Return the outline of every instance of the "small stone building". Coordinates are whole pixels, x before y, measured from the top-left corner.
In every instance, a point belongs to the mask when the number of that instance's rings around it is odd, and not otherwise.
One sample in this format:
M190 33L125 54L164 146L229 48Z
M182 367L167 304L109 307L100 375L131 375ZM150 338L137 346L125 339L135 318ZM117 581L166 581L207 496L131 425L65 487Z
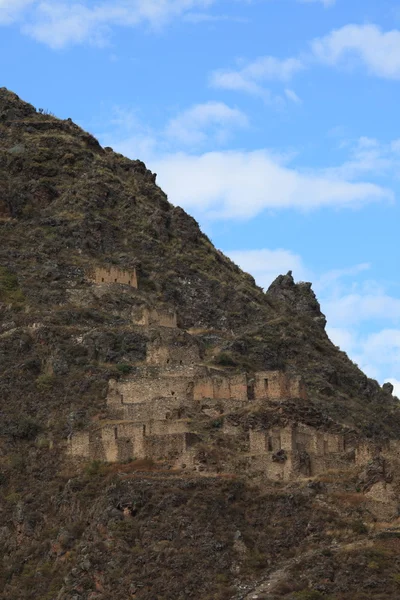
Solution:
M123 270L113 266L105 268L99 267L94 269L90 276L90 280L97 284L101 284L104 283L109 284L114 283L127 285L137 289L138 285L137 274L135 269L130 271L126 270Z

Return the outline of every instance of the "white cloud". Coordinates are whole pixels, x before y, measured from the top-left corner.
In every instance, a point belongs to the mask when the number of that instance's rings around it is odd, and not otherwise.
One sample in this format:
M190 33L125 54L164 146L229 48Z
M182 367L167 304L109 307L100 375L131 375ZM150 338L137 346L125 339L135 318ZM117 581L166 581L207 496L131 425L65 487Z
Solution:
M230 257L233 261L245 271L250 273L255 277L257 284L266 289L267 289L275 278L281 274L286 274L289 270L293 271L294 275L297 279L307 279L307 271L300 256L290 251L282 249L273 250L267 249L262 249L258 250L242 250L225 251L225 254Z
M24 9L33 4L36 0L0 0L0 24L8 24L18 19Z
M327 288L331 289L334 284L345 277L353 277L358 274L366 271L370 269L371 265L368 263L363 263L347 268L330 270L319 277L316 283L316 288L322 291Z
M186 145L200 144L207 140L211 135L217 141L224 141L229 134L229 130L233 127L245 127L248 123L247 116L242 112L236 108L232 108L221 102L207 102L209 103L199 104L192 107L183 112L169 122L166 128L165 135L170 139Z
M352 207L359 206L367 202L392 198L392 192L375 184L364 182L352 182L324 176L318 172L305 173L287 166L281 158L265 150L249 152L233 151L207 153L197 156L180 153L163 156L150 162L150 167L158 173L160 184L168 194L172 202L188 209L196 209L211 218L247 219L253 217L266 209L314 209L322 207Z
M385 329L369 335L365 341L365 346L364 351L366 356L373 356L378 363L392 363L394 367L399 365L400 359L400 329Z
M287 98L293 102L298 104L301 103L301 99L300 98L292 89L286 88L284 91Z
M315 58L322 63L330 65L337 65L350 58L354 57L366 65L371 74L388 79L400 79L400 31L394 30L385 33L377 25L360 25L350 24L332 32L325 37L315 40L312 44L312 50Z
M158 182L168 195L172 203L197 212L209 219L250 219L267 209L278 210L288 209L311 210L324 207L343 208L358 208L366 203L375 201L392 201L394 197L392 190L370 182L347 177L345 168L326 169L300 169L289 163L295 156L281 154L265 149L251 151L225 150L198 153L176 152L175 148L211 141L212 146L224 140L232 128L247 125L247 116L237 109L217 101L192 106L174 118L158 133L141 125L135 112L116 109L111 123L118 128L110 134L98 134L103 143L132 158L142 158L158 176ZM330 273L331 278L338 278L338 274ZM366 269L366 265L356 267ZM366 174L360 169L360 175Z
M385 290L375 294L367 293L337 295L335 285L331 290L327 289L320 298L323 309L328 319L328 325L327 332L332 341L348 354L360 367L367 375L376 379L381 382L388 381L388 375L392 376L392 383L397 379L397 395L400 395L400 389L398 385L400 378L400 330L391 326L399 322L400 316L400 298L391 297ZM378 284L366 283L363 287L367 290L374 287L379 290ZM384 321L389 324L389 328L379 329L378 325Z
M203 9L212 5L215 0L105 0L94 6L86 0L79 2L65 2L57 0L51 2L43 1L38 3L33 19L24 25L23 31L31 36L55 49L64 47L69 44L77 44L87 42L98 45L106 44L111 26L125 26L132 27L145 24L155 27L163 26L170 20L187 14L190 10L198 8Z
M184 147L189 144L192 149L208 142L214 146L227 142L235 129L248 126L248 116L238 109L230 107L226 103L210 101L206 103L194 105L183 111L169 121L164 128L156 132L152 129L143 125L138 117L137 111L117 106L113 108L113 114L110 122L113 127L113 133L97 134L101 138L103 145L111 145L119 152L133 158L139 157L143 160L153 165L162 156L169 154L178 147Z
M229 70L217 70L211 74L210 83L213 87L245 92L262 96L268 100L271 94L261 86L266 81L277 81L286 82L292 79L293 76L304 68L302 61L296 58L279 59L272 56L260 57L241 68Z
M356 342L353 334L349 330L339 327L331 327L328 320L327 333L332 342L336 345L342 350L351 355L356 347Z
M373 320L389 320L391 321L400 320L400 299L392 297L382 290L375 292L362 292L345 294L339 297L333 297L325 303L325 307L330 316L331 323L335 325L338 323L349 326Z
M356 140L348 140L341 134L339 129L340 146L341 150L345 149L348 154L347 160L341 165L337 167L330 167L324 171L327 176L350 180L355 180L361 177L373 177L378 178L383 177L398 180L398 175L400 171L400 143L398 139L387 143L383 143L373 138L366 137L362 137ZM331 135L335 135L334 131Z

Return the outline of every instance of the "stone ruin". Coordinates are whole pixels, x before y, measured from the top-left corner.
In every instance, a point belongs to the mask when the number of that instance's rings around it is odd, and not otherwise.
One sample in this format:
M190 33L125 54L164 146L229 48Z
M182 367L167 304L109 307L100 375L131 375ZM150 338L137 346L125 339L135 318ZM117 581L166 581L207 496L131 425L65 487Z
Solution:
M144 458L172 461L178 467L184 465L196 468L196 448L201 439L192 429L189 415L201 414L213 417L228 414L256 403L282 399L306 398L306 392L301 378L276 371L259 372L252 376L245 373L229 374L190 364L189 354L186 349L186 365L176 364L169 368L149 366L140 368L134 377L128 377L121 381L111 380L109 384L107 403L110 419L87 431L74 434L69 441L69 452L71 456L115 462ZM250 431L248 437L249 442L248 455L269 457L269 441L261 442L262 435ZM277 451L282 449L282 443L274 442L272 448ZM259 468L259 460L253 468Z
M138 289L138 283L137 274L135 269L131 271L125 270L120 269L116 267L111 266L106 268L96 267L90 275L89 278L93 283L97 284L108 283L108 284L113 283L128 285L134 288Z
M200 471L209 470L199 463L198 452L202 438L192 428L193 415L202 415L221 420L223 424L221 432L226 439L239 440L236 453L223 467L229 472L248 472L276 481L289 481L298 477L310 477L332 470L345 470L357 465L364 465L380 452L387 457L399 455L400 443L390 442L384 449L356 443L354 434L321 431L301 423L290 423L283 427L250 428L246 433L240 425L230 423L226 416L239 410L273 401L306 398L306 390L300 377L280 371L259 372L252 375L245 373L231 374L196 365L197 355L193 349L191 353L187 351L170 366L166 367L164 353L158 366L152 366L153 354L149 352L150 364L138 368L136 374L121 380L110 380L107 398L108 420L96 424L90 430L72 434L68 444L68 452L71 457L110 462L117 462L147 458L157 461L168 461L172 466Z
M157 327L176 328L178 327L177 320L177 315L175 311L167 309L159 309L161 308L153 309L145 308L139 316L133 316L133 320L134 324L147 327Z
M346 443L345 435L319 431L303 424L293 424L282 428L272 428L268 430L250 430L249 435L249 468L253 471L260 471L266 474L269 479L289 480L296 476L301 475L308 477L331 470L348 468L350 463L355 463L355 457L353 441L349 442L349 448Z
M131 317L133 324L146 327L162 327L176 329L178 326L178 320L176 311L168 307L160 307L154 308L146 307L139 309L133 309ZM97 267L88 273L88 279L97 285L106 284L121 284L130 286L138 290L138 279L136 270L128 271L112 266L107 267ZM2 205L0 199L0 218L2 215Z
M341 433L324 432L298 422L281 427L250 428L246 433L241 426L233 425L226 417L240 410L274 401L307 400L307 393L301 377L282 371L267 371L253 373L229 373L220 369L202 366L198 347L185 332L177 330L177 313L167 307L134 309L131 317L134 325L150 328L145 363L135 369L135 375L121 380L109 380L107 403L109 419L96 424L88 431L72 434L68 444L68 453L72 457L113 462L147 458L157 461L167 461L176 467L204 471L204 466L199 464L198 449L202 440L193 427L193 415L201 415L223 421L222 433L228 439L240 439L235 458L228 459L224 466L229 471L243 470L275 480L288 481L298 477L310 477L331 470L341 470L368 463L378 450L355 442L354 437ZM121 283L137 288L136 271L130 272L112 267L108 269L96 268L91 280L96 283ZM387 454L393 453L393 448L385 448Z

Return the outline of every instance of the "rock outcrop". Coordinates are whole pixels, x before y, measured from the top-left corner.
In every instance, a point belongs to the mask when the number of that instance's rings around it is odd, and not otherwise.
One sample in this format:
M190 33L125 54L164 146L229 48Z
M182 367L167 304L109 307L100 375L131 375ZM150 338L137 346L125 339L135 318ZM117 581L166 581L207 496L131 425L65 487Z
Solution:
M266 293L269 298L277 299L290 309L299 315L304 316L308 316L314 320L317 324L323 328L326 326L326 318L321 311L320 305L312 289L312 284L308 282L300 282L295 284L291 270L285 275L279 275L272 283Z

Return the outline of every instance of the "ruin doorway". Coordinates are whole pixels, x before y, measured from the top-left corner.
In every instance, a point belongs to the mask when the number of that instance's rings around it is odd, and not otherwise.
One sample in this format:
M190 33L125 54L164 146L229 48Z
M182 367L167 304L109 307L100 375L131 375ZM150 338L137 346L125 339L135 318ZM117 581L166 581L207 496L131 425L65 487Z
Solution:
M254 381L249 381L247 387L247 399L250 401L254 401L255 399L255 386Z

